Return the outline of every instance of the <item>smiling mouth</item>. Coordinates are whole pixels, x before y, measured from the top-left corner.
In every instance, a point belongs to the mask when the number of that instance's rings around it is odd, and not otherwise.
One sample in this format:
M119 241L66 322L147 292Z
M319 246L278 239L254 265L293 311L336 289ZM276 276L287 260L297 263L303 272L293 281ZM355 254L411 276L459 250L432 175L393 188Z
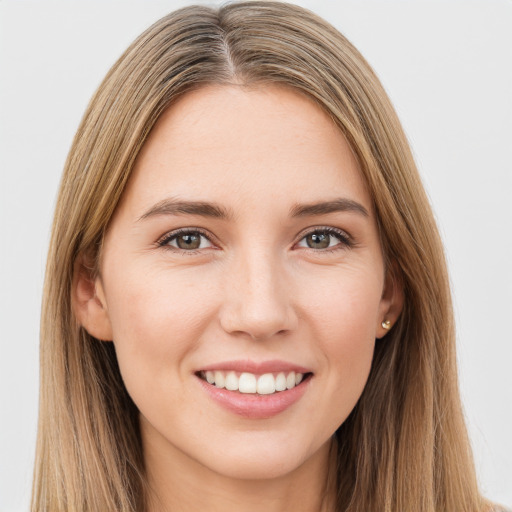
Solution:
M200 371L196 375L209 384L217 388L240 393L241 394L266 395L275 394L292 389L311 377L312 373L301 373L292 371L288 372L268 373L259 375L247 372L224 371L218 370L210 370L206 371Z

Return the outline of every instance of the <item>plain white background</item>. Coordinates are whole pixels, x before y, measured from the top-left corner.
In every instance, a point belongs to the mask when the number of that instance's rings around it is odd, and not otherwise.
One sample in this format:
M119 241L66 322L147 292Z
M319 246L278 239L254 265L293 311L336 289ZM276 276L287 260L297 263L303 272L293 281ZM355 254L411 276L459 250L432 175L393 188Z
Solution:
M296 1L326 18L354 42L375 69L394 102L412 146L444 238L451 273L457 320L461 387L481 485L486 496L512 506L512 161L512 0L382 0L324 1ZM37 416L39 311L45 259L56 192L65 157L86 104L105 73L129 43L153 21L186 2L168 1L44 1L4 0L0 2L0 208L1 247L0 288L1 339L0 358L0 512L28 510Z

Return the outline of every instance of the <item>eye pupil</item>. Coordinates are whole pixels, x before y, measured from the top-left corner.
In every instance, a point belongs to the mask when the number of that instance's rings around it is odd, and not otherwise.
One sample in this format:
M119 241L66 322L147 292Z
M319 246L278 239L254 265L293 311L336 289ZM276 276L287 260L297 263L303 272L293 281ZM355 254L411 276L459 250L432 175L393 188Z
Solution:
M327 233L311 233L306 238L308 247L316 249L321 249L329 247L330 241L330 235Z
M200 247L201 240L199 235L195 234L182 234L176 238L177 246L181 249L196 249Z

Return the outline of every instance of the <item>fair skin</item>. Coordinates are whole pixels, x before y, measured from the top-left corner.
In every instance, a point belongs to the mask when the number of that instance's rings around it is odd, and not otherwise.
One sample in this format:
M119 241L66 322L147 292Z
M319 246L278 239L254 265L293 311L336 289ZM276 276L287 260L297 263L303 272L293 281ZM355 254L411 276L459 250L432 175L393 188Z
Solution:
M280 87L207 86L186 95L163 114L140 153L132 176L107 232L101 255L99 274L92 277L83 272L76 281L74 305L80 321L94 337L114 342L125 386L140 411L142 441L149 482L153 490L150 511L310 511L331 510L333 495L326 487L329 452L332 436L354 408L368 377L376 339L387 334L381 323L385 318L394 323L401 309L402 292L384 267L374 211L355 158L342 133L319 107L299 93ZM257 380L265 373L276 386L281 374L302 373L301 381L275 393L220 389L220 382L208 383L206 370L224 380L232 372L236 382L243 372Z

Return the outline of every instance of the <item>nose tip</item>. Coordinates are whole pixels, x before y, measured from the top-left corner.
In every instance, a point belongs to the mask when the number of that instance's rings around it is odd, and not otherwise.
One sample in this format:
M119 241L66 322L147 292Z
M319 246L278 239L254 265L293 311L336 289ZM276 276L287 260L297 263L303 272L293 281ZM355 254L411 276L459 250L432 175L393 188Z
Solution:
M285 315L279 317L273 313L272 317L264 315L259 311L250 311L245 307L245 311L233 314L228 318L224 317L222 324L225 331L233 335L245 335L256 341L263 341L271 338L275 336L284 334L291 330L289 324Z
M233 275L227 288L220 319L223 330L233 335L246 335L252 339L261 341L290 332L296 327L297 319L291 300L290 289L285 280L282 272L267 263L264 268L248 268L246 265Z

